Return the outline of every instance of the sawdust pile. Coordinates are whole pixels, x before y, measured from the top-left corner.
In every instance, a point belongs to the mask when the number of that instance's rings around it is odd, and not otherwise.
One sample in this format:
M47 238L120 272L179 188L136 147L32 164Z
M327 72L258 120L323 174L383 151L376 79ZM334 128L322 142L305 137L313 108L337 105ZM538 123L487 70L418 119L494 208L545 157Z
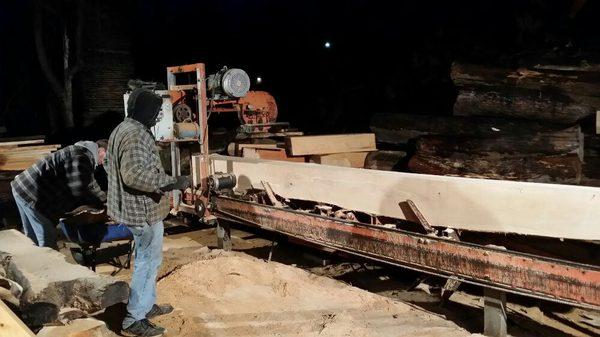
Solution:
M159 301L172 303L178 310L174 314L161 318L156 322L167 327L169 336L351 336L464 336L469 334L454 324L443 319L420 311L408 305L396 302L325 277L317 276L300 269L273 262L267 262L239 253L226 253L219 250L203 255L204 259L182 266L158 282Z

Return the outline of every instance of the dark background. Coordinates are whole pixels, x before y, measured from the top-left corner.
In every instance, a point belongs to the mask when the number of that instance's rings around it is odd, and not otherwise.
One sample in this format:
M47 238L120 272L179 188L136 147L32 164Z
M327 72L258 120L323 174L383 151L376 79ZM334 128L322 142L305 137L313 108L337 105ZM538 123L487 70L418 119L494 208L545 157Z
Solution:
M74 128L65 128L60 118L61 105L40 67L34 40L34 13L42 9L44 44L53 70L61 77L61 28L64 23L74 31L77 1L15 1L1 0L0 5L0 124L7 128L6 136L45 134L53 141L67 143L83 138L105 138L122 118L122 96L129 78L165 82L165 66L204 62L212 73L224 65L245 69L253 80L260 75L263 84L253 83L253 89L270 91L278 101L281 121L289 121L294 126L308 133L345 132L366 131L371 114L382 112L451 114L456 93L448 74L453 60L516 67L534 63L547 59L563 62L593 61L599 45L598 1L587 1L576 15L570 14L574 0L547 0L379 1L354 0L326 1L225 0L203 1L181 0L116 1L85 0L82 48L82 68L74 77ZM331 42L331 49L324 48L325 41Z

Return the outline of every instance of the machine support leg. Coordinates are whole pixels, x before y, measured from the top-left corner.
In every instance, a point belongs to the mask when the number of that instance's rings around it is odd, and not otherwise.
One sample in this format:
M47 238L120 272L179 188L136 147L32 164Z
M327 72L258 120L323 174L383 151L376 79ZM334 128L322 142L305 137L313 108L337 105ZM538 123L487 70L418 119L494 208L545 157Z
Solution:
M230 231L230 227L228 223L220 221L217 221L217 247L226 251L231 251L232 247Z
M492 337L507 337L506 306L506 292L488 288L484 288L484 335Z

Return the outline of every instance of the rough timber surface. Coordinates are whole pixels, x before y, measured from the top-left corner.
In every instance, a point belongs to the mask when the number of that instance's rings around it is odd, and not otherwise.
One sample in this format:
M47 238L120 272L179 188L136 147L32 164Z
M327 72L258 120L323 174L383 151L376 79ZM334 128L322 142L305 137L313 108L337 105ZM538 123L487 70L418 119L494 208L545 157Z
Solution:
M590 187L478 179L368 170L303 163L290 163L213 155L211 165L214 172L230 172L237 176L237 190L256 188L261 189L261 181L268 182L275 193L286 198L309 200L336 205L343 208L402 219L407 219L398 203L411 199L433 225L473 231L509 233L584 240L600 240L600 226L597 220L600 216L600 188Z

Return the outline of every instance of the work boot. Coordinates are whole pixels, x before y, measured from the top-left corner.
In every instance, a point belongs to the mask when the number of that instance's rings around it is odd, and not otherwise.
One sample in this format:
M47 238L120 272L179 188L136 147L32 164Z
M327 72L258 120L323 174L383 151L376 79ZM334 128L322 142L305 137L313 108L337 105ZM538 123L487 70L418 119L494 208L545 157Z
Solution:
M154 304L150 311L146 314L146 318L149 319L159 316L171 313L175 309L169 304L159 304L161 305Z
M165 329L154 324L147 319L143 319L135 322L127 328L122 330L122 334L125 336L136 337L148 337L161 336L165 333Z

